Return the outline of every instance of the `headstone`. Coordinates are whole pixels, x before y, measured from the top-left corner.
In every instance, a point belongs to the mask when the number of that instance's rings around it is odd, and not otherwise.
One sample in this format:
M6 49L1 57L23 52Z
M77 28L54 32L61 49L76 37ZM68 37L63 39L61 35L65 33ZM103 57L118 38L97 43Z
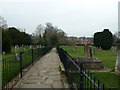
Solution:
M17 50L21 49L20 48L17 44Z
M32 49L32 45L28 46L31 48L29 49Z
M39 48L39 45L37 45L37 48Z
M22 51L24 49L24 45L22 45Z
M26 49L26 45L25 44L23 49L25 50Z
M40 49L42 47L40 44Z
M92 48L91 47L86 45L85 47L84 45L84 51L85 57L92 57Z
M3 52L3 55L5 55L5 52Z
M15 44L15 54L17 50L17 46Z
M89 54L90 52L90 57L92 57L92 49L90 47L89 51L90 50Z
M84 51L85 57L89 57L89 54L88 56L89 52L88 46L84 46Z

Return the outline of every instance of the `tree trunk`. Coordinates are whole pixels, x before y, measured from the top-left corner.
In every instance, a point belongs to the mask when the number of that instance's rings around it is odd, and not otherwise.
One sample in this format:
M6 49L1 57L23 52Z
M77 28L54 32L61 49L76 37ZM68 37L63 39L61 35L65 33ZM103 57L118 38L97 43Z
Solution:
M120 74L120 48L117 52L116 64L115 68L116 72Z

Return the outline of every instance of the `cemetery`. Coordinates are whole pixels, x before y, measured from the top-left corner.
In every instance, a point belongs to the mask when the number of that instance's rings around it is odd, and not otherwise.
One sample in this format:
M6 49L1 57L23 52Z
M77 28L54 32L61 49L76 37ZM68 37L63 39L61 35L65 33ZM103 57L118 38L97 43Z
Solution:
M101 81L100 85L98 84L99 85L98 88L120 88L118 84L120 83L120 79L119 72L118 74L115 70L116 56L115 48L114 47L109 50L103 51L105 50L99 49L95 48L97 47L91 46L87 48L86 46L75 46L71 48L71 46L59 46L64 50L68 53L68 55L74 62L77 65L81 67L81 62L82 64L83 69L84 67L85 72L91 79L92 80L94 76L97 78L95 82L97 83L97 79ZM3 51L3 84L4 88L7 88L14 87L20 79L21 78L29 71L33 64L33 63L37 62L40 58L41 57L47 53L51 48L47 48L40 45L32 45L28 46L28 45L23 46L23 45L19 47L17 44L16 46L12 47L11 52L9 53L4 53ZM73 85L71 86L75 88L77 87L79 88L80 86L78 85L80 81L80 74L79 70L74 66L74 64L70 62L72 61L68 61L69 69L72 73L67 72L68 74L67 79L68 77L69 85ZM86 84L85 84L84 88L89 87L89 88L94 87L94 83L93 86L86 86ZM74 85L70 83L71 82L73 82L74 80ZM64 72L68 71L66 68ZM69 79L72 79L72 81L69 81ZM58 49L58 54L60 54L59 51ZM62 60L60 55L59 55L61 60ZM102 83L104 83L104 87L103 85ZM90 76L91 74L92 76L92 77ZM87 80L86 78L85 80ZM86 81L84 82L86 83ZM65 69L65 66L64 67ZM90 72L87 72L88 71Z
M46 88L54 88L52 89L60 88L64 89L65 88L78 90L78 89L82 90L85 89L89 90L94 89L102 90L107 89L120 89L120 43L119 32L114 36L110 30L105 28L100 32L95 32L93 36L91 37L81 37L67 36L67 34L61 29L57 27L52 25L53 24L49 22L44 26L41 24L38 25L35 31L31 34L29 34L23 30L20 29L15 27L7 27L7 25L5 22L4 18L2 16L2 23L5 25L0 26L0 30L2 35L1 51L2 55L2 59L0 60L1 72L0 89L4 90L26 88L39 88L37 89Z
M99 79L102 83L104 83L106 88L120 88L119 86L120 82L120 77L119 73L115 72L116 54L115 56L114 53L116 52L113 53L112 49L107 51L104 51L100 49L97 49L95 53L93 52L92 56L94 57L85 57L85 53L83 56L84 51L84 47L78 47L77 45L75 50L73 50L69 47L63 46L60 47L62 48L66 51L67 51L70 56L74 58L73 59L76 63L77 61L78 67L81 61L82 63L83 61L83 67L87 70L89 70L92 74L94 76ZM76 70L76 68L74 67L70 67L74 70ZM74 75L78 78L79 76L79 74ZM77 52L77 54L76 54L72 52ZM96 63L96 59L97 57L97 61ZM91 63L92 61L92 65Z
M15 46L15 50L14 48L15 51L12 51L12 54L9 54L9 53L5 55L3 55L2 63L3 65L2 78L2 82L3 88L13 88L14 85L22 78L34 63L38 60L39 60L39 58L46 54L50 49L49 47L47 48L43 47L39 48L38 46L32 46L35 48L31 48L31 45L29 49L29 47L23 47L23 46L19 48ZM25 71L26 69L27 71Z

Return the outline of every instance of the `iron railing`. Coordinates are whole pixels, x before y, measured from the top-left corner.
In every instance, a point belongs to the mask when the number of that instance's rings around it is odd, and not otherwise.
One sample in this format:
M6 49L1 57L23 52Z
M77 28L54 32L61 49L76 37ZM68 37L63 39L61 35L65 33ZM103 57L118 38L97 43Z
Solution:
M57 48L58 52L60 58L62 63L63 63L65 69L65 73L67 77L70 87L70 88L74 89L78 89L82 90L83 89L88 89L86 90L91 89L95 89L93 90L97 89L100 90L104 90L104 84L101 84L99 79L98 81L95 77L96 76L91 75L93 74L87 70L83 68L83 63L80 63L79 65L72 60L71 56L68 55L66 51L65 51L61 48Z
M7 90L11 88L22 78L25 73L23 72L25 72L25 68L29 66L29 65L33 65L33 63L45 54L52 48L48 47L50 48L46 47L48 48L42 48L32 49L26 52L20 52L18 55L9 57L2 60L2 63L0 63L2 66L2 88L3 90Z

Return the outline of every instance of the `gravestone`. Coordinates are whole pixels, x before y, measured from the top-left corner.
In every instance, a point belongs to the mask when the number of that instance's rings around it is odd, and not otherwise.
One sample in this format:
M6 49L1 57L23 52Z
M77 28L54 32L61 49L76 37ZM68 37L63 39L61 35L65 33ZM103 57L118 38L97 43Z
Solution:
M15 54L17 50L16 44L14 48L15 48Z
M39 48L39 45L37 45L37 48Z
M15 53L16 53L18 49L19 51L19 46L17 45L15 45Z
M26 48L26 45L24 45L23 50L27 49Z
M29 49L32 49L32 45L28 46L31 48Z
M24 49L24 45L22 45L21 47L22 51Z
M41 44L40 47L41 49Z
M5 55L5 52L3 52L3 55Z
M84 51L85 57L92 57L92 47L86 45L85 47L84 45Z
M117 53L116 63L115 70L119 75L120 73L120 50L118 50Z

